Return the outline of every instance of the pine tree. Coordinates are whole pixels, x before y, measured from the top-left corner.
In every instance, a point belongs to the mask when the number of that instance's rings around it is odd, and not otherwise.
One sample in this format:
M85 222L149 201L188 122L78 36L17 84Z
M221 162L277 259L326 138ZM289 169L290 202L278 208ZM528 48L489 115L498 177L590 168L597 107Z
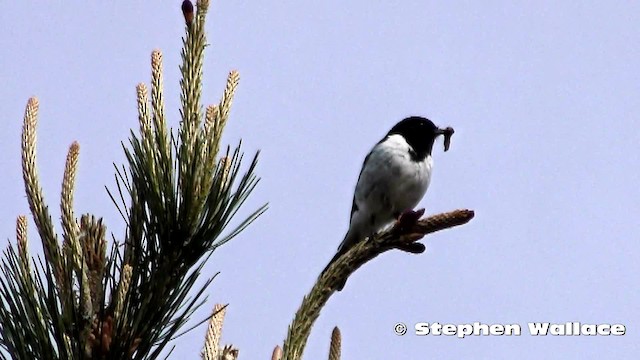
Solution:
M186 24L182 50L180 123L178 130L170 129L165 114L161 52L156 50L151 55L151 96L145 84L137 85L138 132L131 132L128 144L123 144L127 163L115 167L116 187L107 191L126 223L126 234L108 246L106 228L101 218L86 213L77 219L73 206L74 188L80 150L78 142L72 143L67 154L60 200L62 235L57 234L42 191L36 166L36 131L39 103L36 98L29 99L25 111L22 135L22 171L29 206L43 249L43 259L29 256L26 216L18 216L16 228L16 245L10 244L4 252L0 266L0 344L5 354L14 359L157 359L170 342L183 333L190 317L204 302L203 296L213 277L208 278L200 288L193 289L203 266L213 251L237 235L267 210L267 204L257 209L234 228L228 229L229 224L260 180L255 173L259 153L254 154L245 170L240 170L245 156L240 146L221 148L220 140L228 118L239 76L236 71L230 71L220 103L203 108L201 98L204 51L207 45L204 29L209 0L198 0L195 7L187 0L181 5ZM355 246L323 272L295 315L282 347L277 346L271 359L300 359L312 327L322 308L339 285L361 266L381 253L394 249L415 253L422 253L426 247L417 241L427 234L469 222L474 214L469 210L458 210L418 220L422 213L409 213L393 227ZM220 346L220 339L226 307L217 304L209 321L202 358L207 360L238 359L238 350L230 346ZM340 331L336 327L331 337L329 360L340 360Z

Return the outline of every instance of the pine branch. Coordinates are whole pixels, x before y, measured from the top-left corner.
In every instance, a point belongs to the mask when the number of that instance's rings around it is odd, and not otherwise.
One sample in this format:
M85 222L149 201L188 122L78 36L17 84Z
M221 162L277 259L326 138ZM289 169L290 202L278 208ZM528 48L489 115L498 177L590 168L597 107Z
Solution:
M185 14L186 34L183 43L181 73L181 120L176 139L167 129L162 92L162 54L156 49L152 54L151 105L150 107L146 85L140 84L137 89L140 138L132 132L129 146L124 149L130 169L129 173L118 171L117 183L120 196L111 195L112 199L131 199L119 206L128 223L128 232L124 247L123 262L132 269L127 271L128 285L125 297L119 294L114 337L126 339L119 342L115 354L124 354L136 340L135 351L140 354L150 353L150 358L157 357L170 340L175 338L192 313L203 303L202 296L212 277L192 297L187 298L199 275L204 263L212 251L235 236L266 210L266 205L251 214L235 228L223 234L227 226L259 181L255 174L257 154L243 175L240 171L243 155L239 144L233 151L229 148L221 158L218 154L218 146L222 133L221 116L209 110L205 113L201 104L202 72L206 42L204 26L209 1L198 0L195 13L187 0L181 6ZM238 79L237 73L227 83L220 106L228 110L236 88Z
M319 277L309 294L305 297L290 326L287 337L284 343L282 360L296 360L301 359L311 329L321 310L333 293L343 285L351 274L363 265L384 252L394 249L406 250L408 245L419 244L415 242L428 234L467 223L474 217L474 212L470 210L456 210L451 212L435 215L422 219L408 229L401 229L394 227L384 231L371 238L357 244L337 260Z
M45 203L36 167L36 129L39 106L38 98L33 97L29 99L25 112L22 135L22 160L23 178L30 209L43 244L43 248L46 260L54 270L54 275L58 286L62 288L66 288L63 277L63 265L57 236L53 227L51 216Z
M214 307L213 313L210 318L206 335L204 348L202 352L202 360L218 360L222 352L220 347L220 343L224 319L226 312L226 305L216 304Z
M25 111L22 139L23 175L28 202L44 249L44 261L32 262L27 253L26 218L20 217L17 224L18 251L10 245L0 263L0 345L13 358L40 359L157 359L167 344L177 337L196 309L204 303L206 289L216 275L207 279L192 292L205 263L215 249L236 236L266 210L266 205L260 207L232 228L226 229L260 180L255 174L258 158L257 152L247 167L242 166L243 154L240 144L219 155L220 142L239 79L238 72L231 71L220 102L204 112L202 102L202 72L206 42L204 26L209 1L197 0L196 12L190 1L186 0L182 7L186 23L181 70L181 123L175 134L167 125L163 92L162 55L157 49L151 55L151 97L145 84L137 85L138 133L132 131L128 145L123 144L127 165L116 167L116 191L107 190L127 225L123 243L113 244L109 255L106 249L106 229L101 220L91 215L83 215L78 223L73 206L74 188L80 147L74 141L67 156L61 194L62 246L60 246L41 188L36 167L36 132L38 100L30 98ZM227 345L220 351L223 358L236 359L239 351Z
M281 360L282 356L282 349L280 346L276 346L273 351L271 360Z
M337 326L333 329L331 337L329 357L328 360L340 360L341 356L341 334L339 329Z

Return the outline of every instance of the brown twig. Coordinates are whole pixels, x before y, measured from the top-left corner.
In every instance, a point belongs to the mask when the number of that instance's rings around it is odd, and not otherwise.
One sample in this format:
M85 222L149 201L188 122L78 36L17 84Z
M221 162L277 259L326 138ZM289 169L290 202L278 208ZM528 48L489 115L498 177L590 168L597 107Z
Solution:
M396 227L386 230L371 238L357 244L332 264L318 279L309 294L305 297L290 326L287 337L284 343L282 360L296 360L301 359L305 346L313 324L318 317L322 308L331 296L358 268L379 255L392 249L399 249L404 250L412 244L426 235L438 231L465 224L474 217L474 211L463 209L431 216L420 220L412 226L405 228L400 233Z
M341 334L339 329L336 325L334 328L332 332L330 345L329 360L340 360L341 356Z

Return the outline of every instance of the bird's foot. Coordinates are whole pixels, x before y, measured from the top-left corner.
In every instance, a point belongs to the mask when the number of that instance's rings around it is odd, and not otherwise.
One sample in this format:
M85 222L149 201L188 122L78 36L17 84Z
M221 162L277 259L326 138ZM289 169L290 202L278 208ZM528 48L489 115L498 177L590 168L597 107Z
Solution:
M412 233L412 230L415 226L417 222L425 213L425 209L420 209L416 210L406 210L398 215L394 228L398 235L405 235L414 238L413 241L418 240L424 236L424 234L416 233ZM396 248L402 251L417 254L423 253L426 249L426 247L423 243L411 242L396 246Z
M404 244L394 247L402 251L414 254L419 254L423 253L426 249L426 246L423 244L418 242L414 242L412 243Z
M414 227L419 219L423 216L425 212L424 208L413 211L415 210L410 209L400 213L398 217L394 226L395 230L400 234L406 233Z

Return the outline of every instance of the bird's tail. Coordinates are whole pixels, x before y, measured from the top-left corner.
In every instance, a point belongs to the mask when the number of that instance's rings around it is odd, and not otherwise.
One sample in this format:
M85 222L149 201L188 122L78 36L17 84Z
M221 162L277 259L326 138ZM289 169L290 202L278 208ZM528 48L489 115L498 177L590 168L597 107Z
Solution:
M360 235L354 232L350 229L345 236L336 253L322 272L320 276L321 276L328 270L330 266L355 245L360 239ZM346 283L346 279L344 283L343 281L336 289L337 291L341 291Z

